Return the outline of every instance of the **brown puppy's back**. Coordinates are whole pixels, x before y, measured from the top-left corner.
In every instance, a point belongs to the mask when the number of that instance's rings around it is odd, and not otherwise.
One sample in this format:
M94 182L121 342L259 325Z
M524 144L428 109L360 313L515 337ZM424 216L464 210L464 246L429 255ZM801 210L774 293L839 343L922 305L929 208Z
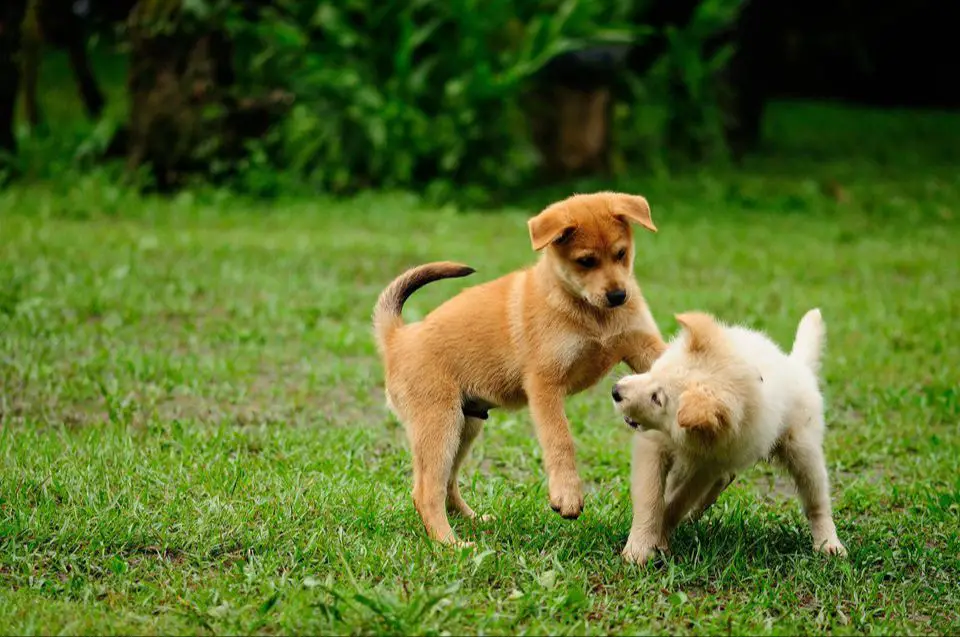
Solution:
M459 278L475 273L474 269L466 265L450 262L434 262L411 268L395 279L381 293L373 313L374 333L378 350L382 354L387 353L389 343L398 330L404 326L401 314L404 303L416 291L429 283L446 278Z
M514 286L522 283L517 277L526 277L526 271L520 271L464 290L435 309L422 321L404 325L397 330L387 362L387 374L403 378L414 384L421 375L435 376L439 372L449 377L467 394L503 406L523 405L522 376L523 343L514 343L511 334L510 304L502 301L512 295Z

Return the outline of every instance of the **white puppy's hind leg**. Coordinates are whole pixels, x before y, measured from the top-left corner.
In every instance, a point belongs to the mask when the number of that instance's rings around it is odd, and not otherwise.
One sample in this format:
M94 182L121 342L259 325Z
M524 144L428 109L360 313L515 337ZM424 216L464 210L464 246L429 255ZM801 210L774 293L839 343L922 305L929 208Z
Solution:
M847 551L838 538L833 520L829 489L829 482L820 437L813 432L821 429L799 432L789 431L782 441L777 453L777 457L794 479L806 516L810 524L815 549L826 554L846 555Z

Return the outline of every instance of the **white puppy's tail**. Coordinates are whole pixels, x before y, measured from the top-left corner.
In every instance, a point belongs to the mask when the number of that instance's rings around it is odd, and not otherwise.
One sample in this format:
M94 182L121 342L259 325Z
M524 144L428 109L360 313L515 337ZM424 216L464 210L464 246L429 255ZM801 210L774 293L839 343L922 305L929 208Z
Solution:
M825 325L819 309L812 309L805 314L799 324L790 356L804 364L816 374L819 372L821 358L825 337Z

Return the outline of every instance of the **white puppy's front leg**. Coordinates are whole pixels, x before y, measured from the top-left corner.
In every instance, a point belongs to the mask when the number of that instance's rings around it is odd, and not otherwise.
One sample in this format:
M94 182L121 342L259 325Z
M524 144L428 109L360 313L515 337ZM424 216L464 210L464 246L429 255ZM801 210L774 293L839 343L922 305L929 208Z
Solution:
M794 479L807 518L810 524L815 549L826 554L846 555L847 551L838 538L832 515L828 477L820 437L811 431L791 431L784 437L776 455Z
M735 478L735 474L731 473L725 473L713 483L713 484L700 500L691 509L687 517L690 521L695 521L701 518L706 512L716 501L722 492L732 483Z
M671 534L683 519L688 516L692 519L702 513L701 507L712 497L714 501L719 494L720 486L726 487L722 481L717 479L715 472L705 471L691 467L690 471L679 481L672 493L667 496L665 505L664 528L667 535ZM712 494L715 486L717 490L716 495Z
M627 560L636 563L645 563L653 557L657 549L668 550L668 541L664 527L665 516L664 493L665 479L670 466L672 455L669 440L665 435L659 432L648 431L634 435L631 476L631 490L633 517L630 534L621 555Z
M672 502L675 509L680 502L681 486L684 490L684 499L688 499L692 496L691 491L703 491L702 496L689 502L689 509L683 519L694 521L698 519L713 505L719 496L733 481L735 474L731 473L723 473L719 478L713 479L713 474L706 474L698 475L700 469L688 460L679 457L672 465L666 478L665 499L667 510L670 511ZM705 486L713 480L712 484ZM682 521L678 519L676 523Z

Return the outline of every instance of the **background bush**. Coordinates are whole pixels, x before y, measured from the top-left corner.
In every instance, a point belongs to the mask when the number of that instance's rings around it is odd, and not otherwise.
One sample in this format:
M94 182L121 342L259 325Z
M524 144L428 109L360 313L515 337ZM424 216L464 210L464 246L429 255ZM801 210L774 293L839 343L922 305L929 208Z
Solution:
M539 3L519 0L396 1L350 0L346 2L282 2L263 11L259 21L236 20L231 24L246 82L256 85L280 85L297 96L294 108L269 141L269 160L302 176L319 189L338 193L364 187L399 187L441 182L519 184L528 177L537 162L520 108L520 96L530 79L554 56L582 45L589 39L629 39L632 2L591 2L584 0Z
M279 86L295 95L295 105L280 126L256 149L245 172L246 185L256 190L268 186L279 166L319 190L340 193L367 187L426 187L441 193L454 186L475 186L502 189L529 183L538 161L521 104L539 72L554 56L595 44L636 42L650 33L642 24L643 3L635 0L401 0L279 1L261 11L257 21L234 15L228 25L237 45L238 67L245 90ZM709 62L698 59L697 42L720 23L732 19L741 0L705 0L697 20L681 33L671 34L670 55L678 57L702 111L712 109L699 91ZM655 117L647 127L631 125L629 112L621 110L619 147L634 149L623 156L632 160L660 152L661 139ZM634 77L629 102L665 102L664 81L645 86ZM664 76L672 66L658 65L657 74Z
M529 187L543 165L530 128L538 120L548 129L556 123L539 117L557 106L543 86L552 80L541 72L561 54L613 44L623 49L656 38L663 43L659 60L636 76L625 66L610 71L618 100L613 123L614 167L662 165L671 130L681 130L697 145L722 147L714 79L730 51L704 51L710 36L732 23L743 0L701 0L694 18L682 28L646 25L649 0L140 0L116 36L100 39L101 45L119 43L129 71L123 88L115 71L105 88L112 96L104 118L80 141L51 128L63 148L53 153L46 131L30 131L39 140L17 160L33 174L57 174L70 156L84 165L105 154L120 155L114 133L129 133L126 154L151 164L154 185L164 190L205 178L264 195L295 189L343 194L367 188L406 189L473 200ZM252 116L270 119L265 126L248 126L252 104L268 104ZM101 80L119 67L100 64ZM70 7L50 4L54 18ZM274 95L284 96L275 110L270 104ZM137 180L150 179L151 171L139 171ZM218 44L204 48L199 42L205 38ZM162 86L171 73L183 75Z

